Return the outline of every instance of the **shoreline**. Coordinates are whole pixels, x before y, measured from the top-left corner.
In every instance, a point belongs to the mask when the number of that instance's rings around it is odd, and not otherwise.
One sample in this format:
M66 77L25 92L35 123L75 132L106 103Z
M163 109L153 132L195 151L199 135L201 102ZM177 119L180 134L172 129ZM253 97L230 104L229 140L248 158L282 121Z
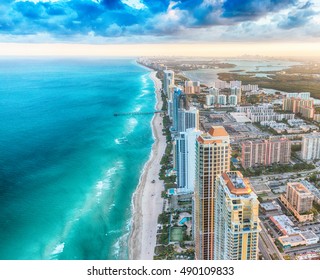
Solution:
M157 224L158 217L162 212L164 199L160 196L163 189L163 181L159 181L160 162L165 151L166 145L166 139L164 135L162 135L162 118L159 114L155 114L153 117L151 122L154 141L149 159L144 166L137 188L133 195L132 202L132 221L129 239L128 255L130 260L152 260L156 244ZM149 78L150 77L154 84L156 99L155 110L161 110L162 106L161 91L162 86L161 82L156 76L156 71L151 70ZM150 182L155 179L155 183Z

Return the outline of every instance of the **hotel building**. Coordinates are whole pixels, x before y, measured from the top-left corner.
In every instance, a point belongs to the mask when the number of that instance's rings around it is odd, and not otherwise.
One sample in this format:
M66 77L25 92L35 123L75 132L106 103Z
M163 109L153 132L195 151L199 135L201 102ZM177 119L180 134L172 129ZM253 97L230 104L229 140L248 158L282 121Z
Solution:
M252 191L248 179L243 178L242 174L238 171L226 172L217 178L215 201L214 240L214 260L257 260L258 254L258 241L260 228L258 215L259 211L259 202L256 195Z
M216 179L223 173L230 170L230 157L231 151L229 134L228 134L223 126L213 126L208 133L201 134L197 139L196 144L196 172L194 198L194 229L195 251L196 259L203 260L213 260L214 246L214 192Z

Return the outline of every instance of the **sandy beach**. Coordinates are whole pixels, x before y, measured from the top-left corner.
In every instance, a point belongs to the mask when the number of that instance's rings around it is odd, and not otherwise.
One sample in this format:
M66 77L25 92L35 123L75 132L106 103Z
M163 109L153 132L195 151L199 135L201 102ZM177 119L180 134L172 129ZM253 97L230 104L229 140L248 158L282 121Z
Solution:
M159 181L160 162L166 147L166 138L162 134L162 118L159 114L155 114L152 124L153 135L155 139L150 157L148 161L144 166L144 170L141 176L139 184L133 198L133 218L130 236L129 239L129 259L139 260L152 260L156 243L157 223L158 215L162 212L163 204L163 200L161 197L161 193L163 190L163 181ZM161 92L161 81L156 78L156 71L151 71L150 76L155 85L155 91L157 99L156 109L160 111L162 107ZM155 183L151 182L155 179Z

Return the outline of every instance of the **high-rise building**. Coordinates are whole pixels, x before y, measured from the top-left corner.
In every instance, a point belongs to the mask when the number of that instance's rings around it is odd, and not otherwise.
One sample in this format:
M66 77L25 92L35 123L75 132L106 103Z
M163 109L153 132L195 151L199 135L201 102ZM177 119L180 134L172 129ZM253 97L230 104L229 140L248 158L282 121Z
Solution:
M288 182L287 185L286 193L280 196L280 199L287 208L292 211L296 218L301 222L312 221L314 216L311 210L313 206L314 195L310 191L303 183L299 182Z
M170 70L166 70L162 71L164 72L163 86L164 86L164 93L167 95L168 99L172 101L172 88L173 88L175 83L174 78L174 71Z
M231 95L233 95L237 96L237 99L238 103L241 103L241 93L242 95L241 87L231 87Z
M289 139L285 138L272 138L267 140L261 140L249 141L249 140L242 142L241 147L242 145L242 154L241 161L243 168L248 168L254 166L268 166L274 163L284 164L288 164L290 160L291 152L291 143Z
M200 82L198 81L185 81L184 88L185 95L186 94L199 94L200 92Z
M210 94L206 95L206 105L209 106L213 106L215 103L215 96Z
M313 119L315 111L314 106L314 100L312 99L308 99L296 98L292 97L290 98L285 98L283 101L283 110L287 111L291 111L294 113L300 113L303 117L311 119ZM307 97L308 93L301 93L303 97Z
M302 136L302 147L301 151L302 159L305 160L309 161L310 160L319 159L320 157L320 133L314 133L310 134L307 134Z
M190 128L194 128L198 129L199 125L199 111L195 107L191 107L187 110L188 109L179 109L178 112L178 117L177 132L184 132L188 129Z
M313 202L314 196L302 183L296 182L288 182L287 185L286 193L286 197L289 203L294 207L296 211L300 214L307 212L311 210L313 206Z
M197 139L196 144L196 172L194 198L194 228L195 254L197 259L209 260L213 260L214 244L214 193L216 178L222 174L222 173L230 170L230 157L231 151L229 134L228 134L223 126L213 126L208 133L201 134Z
M230 88L236 88L234 87L239 88L241 89L242 83L242 82L243 81L234 80L236 81L230 81Z
M218 96L218 104L221 105L226 105L227 101L226 103L226 95L220 94Z
M229 98L229 104L235 106L237 105L237 95L230 95Z
M216 96L219 94L219 89L214 87L210 87L212 88L209 88L209 94Z
M177 88L174 91L173 97L172 108L172 123L173 123L172 127L174 131L178 131L179 116L179 112L182 108L183 109L187 108L187 102L185 94L183 93L181 89Z
M179 193L190 193L194 191L195 177L196 171L195 167L196 147L196 139L201 133L200 131L194 128L189 128L185 132L181 132L176 139L175 153L175 164L177 172L177 187Z
M199 94L201 91L200 85L200 81L195 81L193 82L194 92L195 94Z
M242 174L238 171L226 172L217 178L215 201L214 240L214 260L256 260L258 256L258 241L260 228L258 215L259 213L259 202L256 195L252 191L248 179L243 178Z

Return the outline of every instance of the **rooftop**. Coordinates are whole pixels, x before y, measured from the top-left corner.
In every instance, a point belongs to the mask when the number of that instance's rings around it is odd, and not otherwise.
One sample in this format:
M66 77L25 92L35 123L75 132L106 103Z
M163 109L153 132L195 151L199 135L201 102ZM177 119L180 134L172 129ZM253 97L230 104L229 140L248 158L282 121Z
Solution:
M244 178L243 177L242 173L238 171L229 171L231 172L226 172L222 174L222 176L229 190L232 194L239 195L247 195L251 193L252 192L248 179Z
M229 135L223 126L212 126L209 131L208 133L203 134L198 137L198 141L203 144L221 143L222 138L224 137L228 139L229 141Z
M306 240L311 239L320 238L312 231L304 231L300 233Z
M304 241L304 238L299 234L295 234L288 236L283 236L278 238L281 239L283 243L299 243Z
M293 183L288 183L288 186L290 186L294 189L300 194L311 194L310 190L301 183L299 182L291 182Z
M293 228L294 227L294 223L285 215L276 215L270 217L271 221L275 224L284 235L289 235L297 233L298 231Z
M215 137L228 137L229 135L223 126L212 126L208 133L212 136Z
M268 202L260 203L260 207L266 210L267 211L274 211L281 210L281 208L279 204L275 201L271 202Z

